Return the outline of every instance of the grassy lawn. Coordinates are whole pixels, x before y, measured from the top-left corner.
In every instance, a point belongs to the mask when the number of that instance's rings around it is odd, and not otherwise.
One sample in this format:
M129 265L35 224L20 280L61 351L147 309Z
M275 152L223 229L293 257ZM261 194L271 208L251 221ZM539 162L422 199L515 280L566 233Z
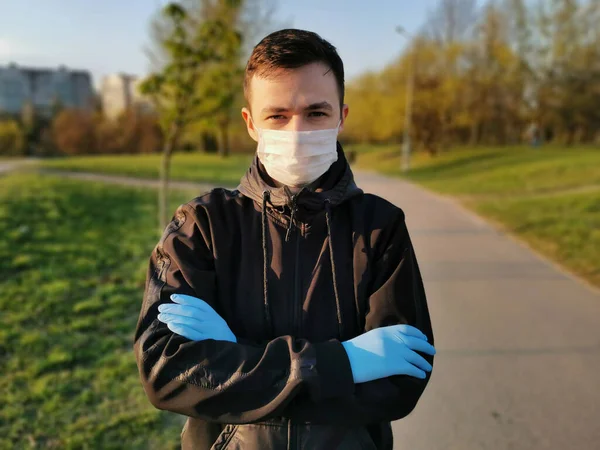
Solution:
M172 158L171 165L171 177L175 180L199 182L223 186L237 186L241 178L250 164L253 156L249 154L235 154L225 159L213 154L189 153L175 153ZM161 155L109 155L107 156L87 156L46 160L39 163L41 167L72 171L102 173L154 179L158 178L161 159Z
M481 214L489 217L501 223L514 233L525 239L533 247L569 268L594 284L600 287L600 190L595 192L571 194L534 198L491 200L476 202L473 208Z
M155 410L148 402L139 381L132 348L133 335L141 303L148 257L160 234L156 222L154 191L23 174L0 177L0 406L0 448L113 449L178 449L183 417ZM171 209L201 193L173 193Z
M511 147L471 150L460 150L446 153L434 159L423 153L417 153L412 162L413 166L408 178L418 182L436 191L456 195L474 195L491 194L495 196L519 196L561 191L588 186L600 187L600 149L580 148L569 150L554 148L533 149L525 147ZM358 152L358 166L379 171L391 175L400 175L400 165L399 148L385 146L378 151Z
M407 178L435 191L457 197L469 207L503 225L506 229L522 238L533 247L596 285L600 287L600 148L582 148L564 149L549 147L534 149L526 147L454 150L433 159L425 154L419 153L413 158L411 171ZM393 176L401 176L400 168L399 146L356 147L358 156L357 165L361 168L374 170Z

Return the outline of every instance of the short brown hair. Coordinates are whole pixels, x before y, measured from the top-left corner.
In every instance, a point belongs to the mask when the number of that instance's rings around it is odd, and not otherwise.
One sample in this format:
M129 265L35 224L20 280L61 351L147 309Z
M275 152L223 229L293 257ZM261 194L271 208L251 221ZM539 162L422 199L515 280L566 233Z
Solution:
M328 66L335 76L340 99L340 109L343 105L345 92L344 83L344 72L343 63L334 46L314 32L296 29L283 29L270 34L264 38L255 46L246 66L244 82L244 95L249 105L250 83L252 76L267 76L278 69L295 69L318 61Z

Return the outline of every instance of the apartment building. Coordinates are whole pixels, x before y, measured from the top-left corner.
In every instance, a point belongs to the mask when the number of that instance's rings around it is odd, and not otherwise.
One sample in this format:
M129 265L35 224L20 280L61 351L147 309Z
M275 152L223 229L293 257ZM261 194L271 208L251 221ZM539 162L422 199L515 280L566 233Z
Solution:
M7 66L0 66L0 114L18 115L27 102L31 102L39 114L49 116L57 102L64 107L93 111L94 107L94 93L92 85L92 77L88 71L80 70L70 70L63 66L56 69L48 68L40 68L22 67L15 64L11 64Z

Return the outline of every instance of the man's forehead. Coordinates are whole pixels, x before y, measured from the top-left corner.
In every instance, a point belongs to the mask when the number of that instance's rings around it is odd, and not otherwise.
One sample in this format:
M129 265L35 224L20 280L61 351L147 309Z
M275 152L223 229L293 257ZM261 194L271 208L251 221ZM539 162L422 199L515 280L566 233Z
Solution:
M253 75L250 81L251 88L256 89L275 88L280 87L285 89L290 87L303 85L314 86L315 88L322 87L334 88L336 85L335 77L331 71L327 73L315 70L305 71L298 69L284 70L278 70L277 72L264 75Z
M252 104L259 108L276 107L282 108L301 107L306 108L312 105L326 102L330 104L336 103L338 94L335 76L324 64L315 64L310 67L306 66L296 69L280 69L266 76L254 75L250 82Z
M334 73L328 65L322 62L315 62L293 68L273 68L268 70L258 71L253 74L252 79L265 80L275 80L288 77L310 76L310 75L323 77L330 76L334 77Z

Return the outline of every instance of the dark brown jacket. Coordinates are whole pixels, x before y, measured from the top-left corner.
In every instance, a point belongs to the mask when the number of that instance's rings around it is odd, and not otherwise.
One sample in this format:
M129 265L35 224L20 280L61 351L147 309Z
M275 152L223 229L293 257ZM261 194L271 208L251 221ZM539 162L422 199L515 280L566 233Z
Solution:
M422 280L401 209L375 195L364 194L355 183L342 149L338 144L338 160L317 182L318 189L305 189L293 197L286 188L274 185L256 156L237 190L216 189L179 207L151 255L142 307L135 335L134 349L143 386L154 407L189 416L182 432L182 448L199 450L212 449L392 449L391 421L405 417L414 409L431 376L423 380L408 376L396 376L354 385L350 362L341 343L374 328L396 324L411 324L424 332L433 346L434 340ZM210 340L194 342L172 332L157 319L159 304L169 303L172 292L197 296L214 307L238 338L238 343ZM431 364L434 357L422 354Z

